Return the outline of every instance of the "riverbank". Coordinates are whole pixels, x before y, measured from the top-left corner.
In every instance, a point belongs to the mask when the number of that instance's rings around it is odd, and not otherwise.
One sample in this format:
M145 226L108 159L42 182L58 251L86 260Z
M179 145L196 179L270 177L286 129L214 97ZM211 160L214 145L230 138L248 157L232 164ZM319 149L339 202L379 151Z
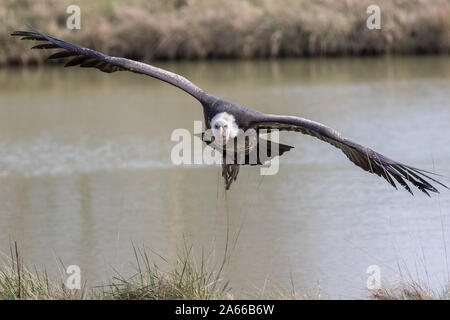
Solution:
M286 0L277 1L265 0L228 0L208 1L204 0L132 1L127 0L111 1L64 0L22 1L5 0L0 3L0 19L6 27L0 29L0 65L42 63L46 56L39 50L29 50L29 44L9 36L12 31L25 29L25 23L29 23L43 31L54 36L70 40L109 54L142 60L161 59L243 58L395 54L450 53L450 0L427 1L421 0L382 0L374 2L370 0L356 1L352 0L340 1L324 0L315 2ZM81 30L70 30L66 29L67 5L76 4L81 8ZM366 8L373 4L379 5L381 12L381 30L369 30L366 26L367 15Z
M237 297L233 295L228 281L223 279L222 274L223 268L227 261L227 256L217 264L211 263L211 256L202 251L199 261L195 259L193 247L185 245L179 251L177 259L172 262L144 247L133 247L135 259L130 275L123 275L113 267L114 274L109 282L103 285L93 287L80 279L76 280L76 272L82 272L71 266L66 266L59 260L61 273L59 278L50 277L45 268L29 267L25 264L16 243L10 246L9 256L5 255L0 261L0 300L105 300L170 300L181 299L186 300L249 299L315 299L320 298L320 290L316 297L304 294L300 295L292 288L286 292L275 287L271 289L265 288L256 293L247 293L243 296ZM159 257L160 263L156 263L155 256ZM64 273L67 269L70 275Z
M0 300L139 300L173 300L178 299L193 300L272 299L299 299L303 300L322 299L322 294L319 287L316 293L298 293L295 289L292 278L292 287L287 289L281 289L268 284L260 292L246 293L242 296L234 295L228 281L222 278L223 267L227 262L227 258L213 267L209 256L202 251L201 259L197 262L194 256L193 247L185 245L180 251L176 261L172 264L164 258L160 256L162 262L169 265L169 269L155 262L152 251L143 247L133 247L135 258L134 267L131 275L125 276L118 271L114 269L114 275L109 282L101 286L90 287L86 282L76 281L74 277L76 272L74 268L70 269L69 275L61 273L60 278L56 279L49 276L45 268L27 267L15 242L11 247L9 257L0 264ZM431 289L424 284L412 278L405 278L400 274L401 281L394 285L383 286L379 289L368 290L368 299L381 300L450 300L450 286L445 286L439 291ZM69 270L60 260L60 270ZM72 289L69 285L79 286Z

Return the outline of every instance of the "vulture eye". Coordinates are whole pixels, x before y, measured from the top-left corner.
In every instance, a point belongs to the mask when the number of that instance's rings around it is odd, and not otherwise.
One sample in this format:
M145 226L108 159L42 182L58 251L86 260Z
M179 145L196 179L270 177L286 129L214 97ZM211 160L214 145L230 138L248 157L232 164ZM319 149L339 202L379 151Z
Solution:
M223 127L226 128L229 126L226 124L224 124Z
M214 127L217 129L219 128L219 125L217 124L216 123Z

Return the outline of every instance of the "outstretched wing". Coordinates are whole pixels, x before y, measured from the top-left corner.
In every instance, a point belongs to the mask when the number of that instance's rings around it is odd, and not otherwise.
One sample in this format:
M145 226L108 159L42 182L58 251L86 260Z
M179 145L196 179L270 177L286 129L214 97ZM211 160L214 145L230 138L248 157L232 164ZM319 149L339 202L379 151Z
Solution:
M108 73L123 70L127 70L133 72L147 75L161 80L171 84L185 91L197 99L202 102L206 97L206 93L187 79L179 75L153 66L129 59L109 56L99 52L46 35L27 25L33 31L15 31L10 35L22 37L22 40L31 40L43 42L31 48L33 49L63 49L48 57L48 59L58 59L69 58L69 61L64 65L66 67L79 65L81 67L92 67Z
M266 114L258 117L252 123L249 127L257 129L274 129L301 132L301 133L313 136L331 144L337 148L341 149L344 153L354 164L367 171L375 174L386 179L391 185L397 189L394 179L408 191L413 194L406 181L408 181L429 196L428 191L440 193L427 179L440 185L448 189L448 187L426 174L432 174L434 173L408 166L390 159L368 148L342 137L340 133L320 123L298 117L290 116L283 116Z

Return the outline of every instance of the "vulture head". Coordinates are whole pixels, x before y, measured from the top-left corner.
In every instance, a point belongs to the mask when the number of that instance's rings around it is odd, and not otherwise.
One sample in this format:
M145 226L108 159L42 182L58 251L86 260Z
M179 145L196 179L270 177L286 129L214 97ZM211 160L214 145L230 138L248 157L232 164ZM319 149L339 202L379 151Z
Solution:
M235 120L234 116L226 112L222 112L217 114L212 118L211 123L211 130L216 142L222 145L226 145L229 141L237 136L239 132L239 128Z

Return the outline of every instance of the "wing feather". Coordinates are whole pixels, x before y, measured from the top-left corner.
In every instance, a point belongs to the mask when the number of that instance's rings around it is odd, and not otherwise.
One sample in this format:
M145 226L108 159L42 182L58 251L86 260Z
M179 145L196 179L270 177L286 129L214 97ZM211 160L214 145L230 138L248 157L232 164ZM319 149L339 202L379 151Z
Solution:
M201 102L204 102L209 96L201 89L185 78L179 75L166 70L143 63L129 59L109 56L99 52L46 35L28 25L32 31L15 31L10 35L19 37L23 40L46 41L47 43L36 45L32 49L53 49L58 48L63 50L51 55L48 59L60 59L70 57L75 57L65 64L66 67L79 65L82 67L93 67L108 73L124 70L146 75L153 77L173 85L183 90L191 95Z
M413 193L407 182L410 183L429 196L429 192L440 193L427 179L448 189L447 186L428 175L434 173L408 166L390 159L370 149L345 138L338 132L320 123L299 117L264 114L257 117L251 123L250 128L263 129L274 129L298 132L315 137L330 144L343 151L350 161L364 170L377 175L383 178L397 190L396 181L410 193Z

